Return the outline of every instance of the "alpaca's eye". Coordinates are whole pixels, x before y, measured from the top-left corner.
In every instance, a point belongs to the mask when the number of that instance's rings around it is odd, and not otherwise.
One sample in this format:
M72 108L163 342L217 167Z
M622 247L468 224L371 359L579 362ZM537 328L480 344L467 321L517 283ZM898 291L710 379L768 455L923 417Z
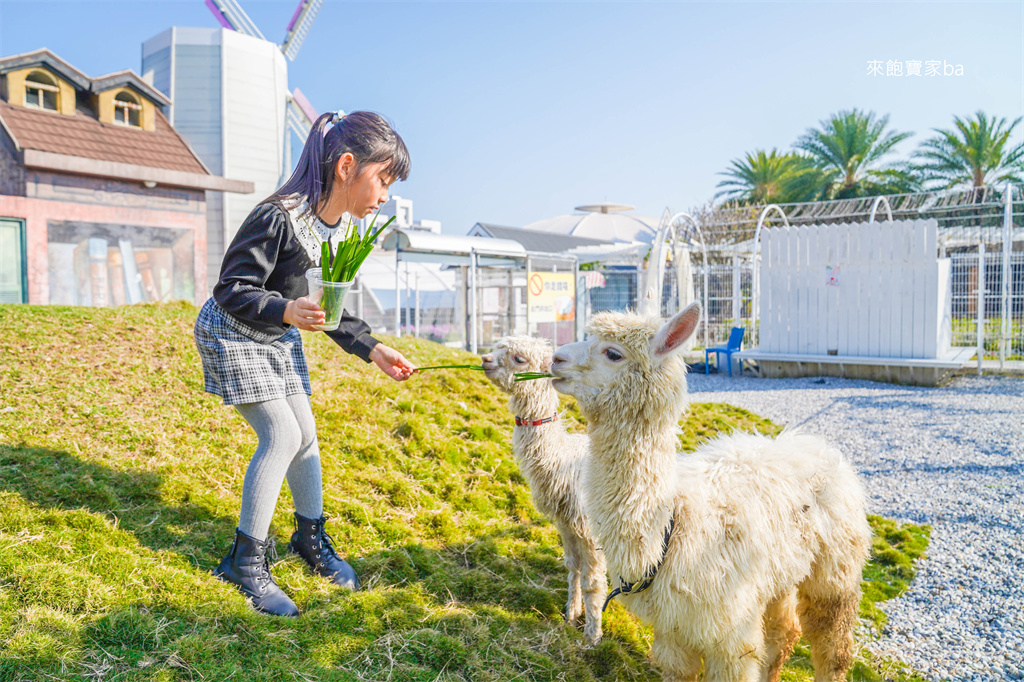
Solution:
M516 355L513 359L518 364L523 364L525 363L525 359L524 359L520 356Z
M613 348L609 348L604 351L605 356L610 360L614 362L619 361L623 359L623 355L618 352Z

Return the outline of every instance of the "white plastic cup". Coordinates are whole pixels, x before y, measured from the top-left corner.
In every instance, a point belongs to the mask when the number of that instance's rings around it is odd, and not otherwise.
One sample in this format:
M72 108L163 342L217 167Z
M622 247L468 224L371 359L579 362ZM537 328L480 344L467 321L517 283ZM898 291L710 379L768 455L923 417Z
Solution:
M308 285L308 297L310 301L319 305L325 312L325 320L324 324L314 326L317 330L326 331L332 331L338 328L342 316L344 300L354 282L325 282L322 277L321 268L317 267L306 271L305 275Z

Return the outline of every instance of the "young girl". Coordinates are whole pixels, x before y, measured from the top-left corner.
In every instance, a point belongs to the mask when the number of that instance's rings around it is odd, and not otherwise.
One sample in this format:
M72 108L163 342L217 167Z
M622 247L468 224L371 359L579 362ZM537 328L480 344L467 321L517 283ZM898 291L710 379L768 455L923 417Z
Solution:
M324 529L321 471L316 430L309 399L311 388L299 330L314 331L326 318L319 306L308 299L305 271L319 263L322 241L343 237L349 217L364 218L387 200L389 185L408 176L410 161L404 141L380 115L368 112L322 114L313 125L294 174L280 189L255 208L241 226L225 254L218 283L198 316L194 333L203 366L206 391L221 396L226 404L233 405L258 435L258 446L244 477L239 524L232 547L214 574L238 587L260 611L273 615L298 616L297 606L277 585L270 574L270 558L276 558L273 539L268 539L269 527L283 481L286 477L294 499L296 529L288 546L317 573L340 585L358 589L359 581L353 569L337 553ZM325 333L346 351L375 364L396 381L408 379L416 369L397 351L372 338L367 324L345 312L338 329Z

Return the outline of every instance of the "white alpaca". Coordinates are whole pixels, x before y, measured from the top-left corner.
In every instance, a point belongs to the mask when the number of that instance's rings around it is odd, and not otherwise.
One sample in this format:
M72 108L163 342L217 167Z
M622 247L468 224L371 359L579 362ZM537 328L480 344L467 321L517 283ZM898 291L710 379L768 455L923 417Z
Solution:
M589 449L589 438L584 434L568 434L558 414L559 398L549 379L514 382L514 372L547 371L552 359L552 347L544 340L521 336L500 339L493 352L481 357L487 378L510 395L510 411L517 417L513 432L513 452L522 473L529 485L535 507L553 521L561 537L569 587L565 616L567 622L576 625L585 612L584 638L588 644L595 644L601 640L602 605L607 587L604 557L591 532L583 508L583 465Z
M608 561L611 576L635 583L661 564L648 590L622 595L624 606L654 627L652 654L666 681L696 680L703 664L705 680L725 681L776 680L802 629L811 646L816 681L841 681L852 661L861 576L870 541L862 488L853 470L837 450L818 437L787 432L774 439L745 433L717 438L691 454L677 454L677 425L688 404L684 362L677 351L696 328L701 307L694 303L666 324L629 313L604 313L593 316L589 341L563 346L553 358L554 388L576 397L588 424L592 452L586 478L587 514ZM671 520L675 524L666 548L664 537Z

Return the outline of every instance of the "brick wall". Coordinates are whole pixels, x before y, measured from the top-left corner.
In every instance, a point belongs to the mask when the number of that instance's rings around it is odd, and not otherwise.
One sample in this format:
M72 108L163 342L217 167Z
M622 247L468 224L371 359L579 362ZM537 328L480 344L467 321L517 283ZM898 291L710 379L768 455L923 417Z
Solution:
M126 207L198 213L205 211L205 191L161 186L148 188L139 183L79 175L74 175L29 169L24 174L24 196L43 199Z
M25 196L25 172L18 162L16 150L12 140L0 126L0 194L6 195Z

